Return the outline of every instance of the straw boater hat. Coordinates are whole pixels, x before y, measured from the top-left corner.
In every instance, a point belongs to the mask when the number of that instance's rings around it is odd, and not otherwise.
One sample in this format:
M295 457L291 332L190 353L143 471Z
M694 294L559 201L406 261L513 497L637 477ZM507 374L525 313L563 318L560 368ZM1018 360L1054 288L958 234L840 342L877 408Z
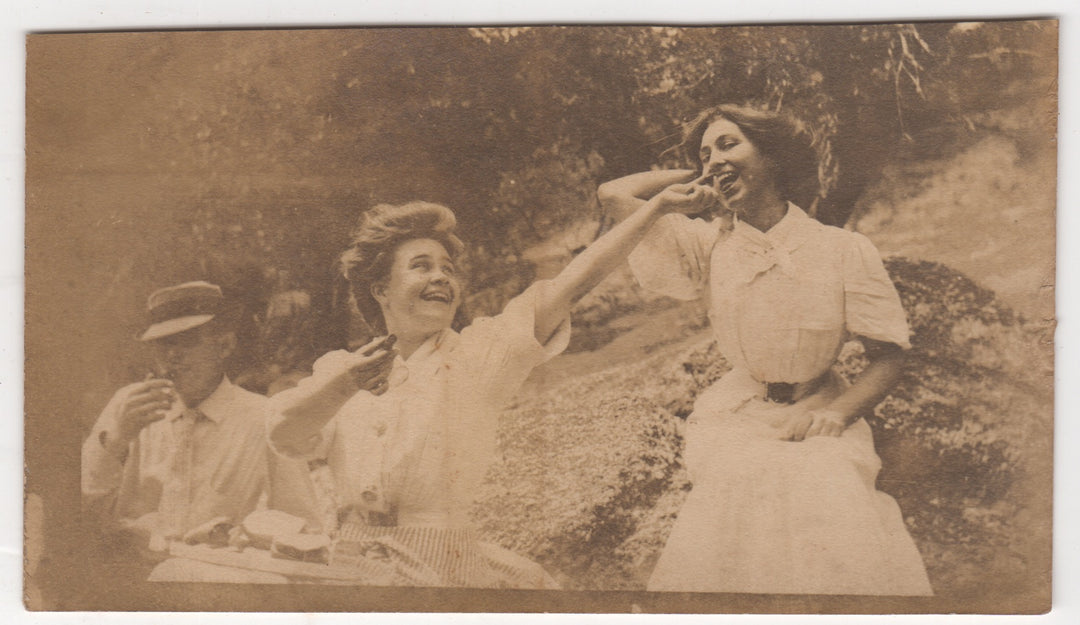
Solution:
M157 290L150 295L147 302L151 325L138 339L142 341L151 341L186 331L204 324L223 312L224 299L219 286L203 281L194 281Z

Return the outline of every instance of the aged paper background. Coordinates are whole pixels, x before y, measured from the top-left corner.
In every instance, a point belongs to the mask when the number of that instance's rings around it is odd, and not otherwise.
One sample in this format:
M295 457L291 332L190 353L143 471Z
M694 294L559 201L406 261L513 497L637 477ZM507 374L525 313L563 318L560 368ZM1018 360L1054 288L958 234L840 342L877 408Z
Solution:
M521 285L483 263L514 263L507 254L538 258L536 275L547 276L551 241L578 227L574 200L558 193L534 214L505 187L521 177L530 202L545 202L546 185L572 185L576 176L594 177L599 162L642 145L595 146L583 164L553 156L516 164L511 149L534 134L583 132L544 125L546 97L529 95L502 110L485 83L505 80L495 69L521 38L541 51L525 48L524 69L543 62L548 49L607 34L602 30L411 30L48 34L31 36L28 49L27 456L29 493L44 493L45 533L42 596L64 597L58 608L270 608L275 589L194 601L185 587L143 586L127 569L96 566L105 556L92 529L50 496L69 487L68 441L82 439L89 420L46 420L45 415L91 415L113 388L139 376L147 361L126 341L142 324L135 314L143 291L191 277L210 277L255 303L283 292L325 293L325 249L333 258L357 205L427 196L457 207L463 235L477 249L507 237L512 247L472 261L475 314L495 314ZM1013 100L982 106L981 97L941 101L989 138L962 136L952 148L940 128L921 129L914 114L877 140L911 132L913 172L882 168L881 177L911 175L927 197L910 205L886 187L851 217L888 252L942 260L997 286L999 297L1033 321L1026 327L943 269L901 264L894 275L910 291L945 289L943 306L929 294L908 312L917 333L945 331L940 344L912 360L918 382L895 417L880 425L898 431L895 447L878 446L886 461L882 485L892 484L912 527L924 526L924 554L948 610L1029 612L1045 606L1049 439L1049 358L1036 352L1047 331L1052 239L1053 92L1054 30L1005 22L978 27L940 26L934 48L989 30L988 41L956 52L958 65L978 62L978 54L1009 55L1016 46L1049 72L1005 79L991 89L1020 92ZM589 610L607 611L613 596L594 593L642 589L646 571L624 573L607 554L647 541L635 561L651 558L645 531L664 532L663 519L648 520L666 500L648 491L680 492L679 461L664 458L665 445L677 454L677 438L627 404L596 443L614 449L618 471L564 462L575 453L607 461L600 448L572 450L546 427L547 419L611 419L584 401L599 390L582 389L583 412L538 400L543 419L518 429L530 412L521 408L502 438L512 450L523 436L531 452L507 459L481 524L507 540L549 540L569 591L588 591ZM646 339L638 350L602 352L611 335L602 331L629 311L668 310L635 302L636 290L608 283L614 310L603 299L582 301L576 333L587 341L533 376L541 398L566 378L593 372L577 363L586 357L642 359L686 333ZM428 610L454 596L467 597L471 610L543 609L551 593L533 593L512 607L500 593L437 591L431 593L387 591L395 608ZM816 599L779 603L783 611L945 610L927 601ZM987 179L999 191L972 204L949 198L951 177L936 170L953 166L965 197L979 191L962 178L1027 158L1016 179ZM915 45L931 50L912 30L866 26L861 45L889 44L889 64L918 63ZM263 373L278 346L272 342L232 372L233 379L261 391L282 373L303 372L305 360L277 360L281 372ZM612 58L584 71L581 84L553 82L544 72L494 88L588 89L607 63L650 62ZM647 49L697 35L706 59L733 31L641 32L657 39L628 40ZM347 591L299 587L295 592L323 597L338 609L373 609L387 605ZM489 192L522 214L500 222L479 191L490 158L488 176L510 176ZM698 610L759 611L768 599L705 596ZM59 553L86 567L75 579L124 579L117 589L66 583L58 570L72 570ZM759 29L747 53L766 57L788 40ZM624 505L641 511L575 519L578 497L599 508ZM997 75L993 64L978 82L962 71L938 81L966 92ZM588 482L607 478L624 499L589 501ZM661 452L638 449L632 419L643 419ZM1015 274L985 267L1014 249L1025 271ZM825 26L793 28L787 37L821 38L848 31ZM635 599L647 611L676 609L674 596L654 595ZM839 151L844 134L836 134L836 159L864 158L857 168L872 167L874 151ZM438 82L443 55L460 55L466 65L441 69L467 85ZM312 337L286 335L283 340L312 341L318 357L324 330L316 319ZM419 113L366 113L397 99ZM556 527L530 513L515 522L513 506L538 506ZM497 132L488 115L512 129L496 142L472 144ZM644 515L635 528L618 535L622 514ZM660 468L620 483L637 462ZM935 239L958 220L984 222ZM874 120L882 106L872 99L858 117ZM544 464L540 477L514 469L532 461ZM55 270L66 252L78 264L75 272ZM490 67L468 57L497 47ZM691 351L682 369L714 357ZM800 73L782 79L779 89L797 89ZM575 538L574 531L613 533L603 539ZM820 72L858 71L840 60ZM999 208L989 213L999 193L1016 195ZM662 70L642 80L679 81ZM534 121L516 128L518 106ZM966 249L961 244L972 231L981 245ZM683 308L672 319L692 319L693 309ZM861 123L860 131L875 132L874 121ZM951 205L961 213L940 218ZM584 183L587 198L596 179Z
M750 605L742 609L754 610L761 609L767 610L776 609L777 604L773 603L767 603L765 604L757 604L757 607ZM623 609L618 607L623 599L621 598L617 598L614 603L608 604L610 607L606 607L592 608L595 609L614 609L616 610ZM321 602L313 604L313 607L321 605L325 607L331 608L334 606L334 602L327 604ZM499 609L494 606L499 604L497 599L495 605L481 605L476 607L486 607L486 609ZM439 605L446 605L442 602L446 599L441 597L437 599ZM553 609L570 609L564 603L562 607L556 607ZM813 607L807 606L806 609L820 609L821 606L817 606ZM216 594L217 591L212 590L207 593L209 595ZM581 597L586 603L590 602L585 597ZM880 609L888 610L887 606ZM59 462L64 462L66 461L58 459ZM783 611L786 611L791 608L788 608ZM767 606L769 607L762 607L762 605ZM591 599L595 600L595 597ZM605 603L603 600L601 603Z

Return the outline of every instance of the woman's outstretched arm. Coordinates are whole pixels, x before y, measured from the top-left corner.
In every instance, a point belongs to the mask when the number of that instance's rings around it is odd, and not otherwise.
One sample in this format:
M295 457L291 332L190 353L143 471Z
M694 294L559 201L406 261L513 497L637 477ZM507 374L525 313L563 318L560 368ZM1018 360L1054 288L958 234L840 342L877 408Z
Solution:
M677 170L654 170L632 174L601 184L597 192L599 201L606 214L612 217L616 223L628 217L648 200L673 184L688 183L694 179L696 171L679 169Z
M269 439L275 448L290 455L300 449L330 421L344 403L362 389L379 395L383 392L397 352L393 349L394 337L378 337L354 352L333 352L325 357L333 361L323 367L316 363L316 373L308 377L297 386L282 392L270 399L273 412L268 423Z
M718 202L717 194L711 188L687 183L675 183L667 186L646 200L637 199L637 208L627 217L581 252L554 280L540 297L535 318L535 333L538 341L545 344L568 313L571 305L586 294L621 263L641 240L658 218L669 213L695 214L708 209Z

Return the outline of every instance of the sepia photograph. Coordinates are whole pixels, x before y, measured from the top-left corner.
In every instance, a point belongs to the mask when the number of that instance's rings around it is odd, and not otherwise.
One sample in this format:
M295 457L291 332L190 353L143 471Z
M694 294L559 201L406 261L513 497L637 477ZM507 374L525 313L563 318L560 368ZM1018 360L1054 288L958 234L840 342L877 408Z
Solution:
M24 602L30 611L893 613L1041 614L1051 609L1059 25L1055 19L1016 20L695 26L603 25L41 32L26 35Z

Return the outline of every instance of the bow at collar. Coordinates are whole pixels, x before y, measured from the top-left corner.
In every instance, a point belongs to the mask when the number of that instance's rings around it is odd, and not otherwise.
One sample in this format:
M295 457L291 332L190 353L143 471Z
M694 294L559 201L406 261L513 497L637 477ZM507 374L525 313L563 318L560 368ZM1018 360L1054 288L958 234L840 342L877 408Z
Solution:
M742 281L747 283L776 266L787 276L795 277L795 267L791 254L810 236L813 220L794 204L789 203L787 212L781 220L767 232L762 232L747 223L740 221L735 224L732 235L733 251L737 259L738 275Z

